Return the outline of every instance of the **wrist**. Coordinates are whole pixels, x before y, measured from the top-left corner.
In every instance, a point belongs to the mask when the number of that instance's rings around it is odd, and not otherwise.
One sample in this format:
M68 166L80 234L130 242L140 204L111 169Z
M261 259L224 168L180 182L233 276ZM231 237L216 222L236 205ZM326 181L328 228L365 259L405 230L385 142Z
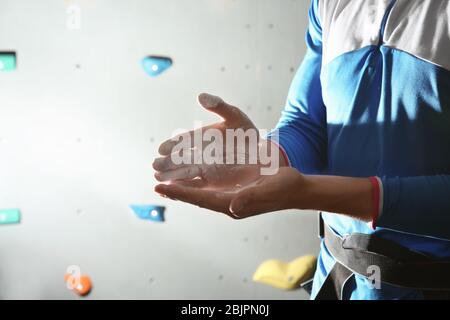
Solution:
M325 181L318 176L312 175L303 175L301 182L302 186L300 190L302 190L301 197L298 197L296 203L296 207L301 210L320 210L319 199L325 195L321 191L321 187Z
M294 179L294 185L289 191L290 198L289 202L292 209L305 210L315 210L316 204L316 199L320 197L320 192L319 194L320 187L318 186L319 182L316 178L316 176L308 175L304 175L296 171Z
M302 176L302 187L296 190L301 190L300 194L295 201L296 208L303 210L316 210L330 212L347 215L361 220L368 221L372 220L374 210L373 191L372 183L369 178L355 178L331 176Z

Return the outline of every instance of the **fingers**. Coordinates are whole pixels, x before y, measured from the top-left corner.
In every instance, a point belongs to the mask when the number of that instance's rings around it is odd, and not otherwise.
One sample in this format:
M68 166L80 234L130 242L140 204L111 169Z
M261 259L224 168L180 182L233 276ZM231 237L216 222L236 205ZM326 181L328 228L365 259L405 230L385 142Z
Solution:
M180 143L183 143L183 147L189 147L191 148L195 147L195 138L198 134L201 138L204 132L210 129L215 129L217 126L217 124L212 124L204 127L195 129L175 136L163 142L159 147L158 153L164 156L170 155L173 151L173 148Z
M158 149L159 154L164 155L162 156L167 156L171 154L174 147L178 144L184 142L187 138L189 143L185 143L187 147L193 147L194 143L194 138L195 132L200 130L202 129L197 129L181 134L180 134L165 141L159 146L159 151Z
M179 180L171 182L171 184L179 185L187 187L198 188L202 188L207 187L207 183L205 180L201 179L195 179L191 180Z
M173 158L174 154L167 156L156 158L152 164L153 169L157 171L165 171L174 170L186 166L195 164L195 157L203 156L195 150L189 150L185 152L181 151L175 158Z
M231 194L224 193L210 190L206 190L175 184L166 185L164 184L160 184L155 187L155 191L160 194L167 197L188 203L204 208L228 214L229 213L228 209L231 198Z
M251 187L245 189L241 191L232 199L230 203L229 210L232 214L237 215L238 215L242 212L244 208L248 208L248 205L252 203L254 201L255 195L257 191L255 187Z
M165 171L159 171L155 173L155 177L159 182L178 180L193 179L202 175L202 170L200 166L196 165L186 165L177 168L173 170Z
M224 119L230 121L235 120L243 115L239 109L235 107L224 102L220 97L205 93L203 93L198 96L198 100L201 105L206 109L218 115Z
M220 97L204 93L203 93L198 96L198 101L205 109L218 115L226 121L238 121L246 123L245 127L251 122L244 113L241 112L238 108L224 102ZM205 131L212 128L217 128L218 124L210 125L183 133L165 141L159 146L159 153L164 156L168 156L172 153L175 146L187 139L190 140L184 144L188 147L194 147L195 137L196 133L200 135Z
M165 157L163 157L157 158L155 159L152 165L154 170L159 171L166 171L175 169L180 166L173 163L173 162L169 156Z

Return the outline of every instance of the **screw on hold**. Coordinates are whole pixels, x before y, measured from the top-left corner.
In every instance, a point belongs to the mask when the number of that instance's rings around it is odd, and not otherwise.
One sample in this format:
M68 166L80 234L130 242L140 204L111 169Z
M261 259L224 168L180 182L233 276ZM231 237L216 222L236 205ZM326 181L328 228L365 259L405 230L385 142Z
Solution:
M154 211L153 209L150 213L153 218L157 217L159 213L158 212L158 211L154 209Z

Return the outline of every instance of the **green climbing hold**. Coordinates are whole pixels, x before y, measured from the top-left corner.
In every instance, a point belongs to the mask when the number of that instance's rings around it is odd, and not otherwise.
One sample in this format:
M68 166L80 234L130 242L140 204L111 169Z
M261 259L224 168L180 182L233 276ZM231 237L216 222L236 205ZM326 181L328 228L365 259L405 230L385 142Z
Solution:
M12 71L16 69L16 53L14 52L0 52L0 71Z
M19 223L20 221L20 210L16 209L2 209L4 210L0 210L0 224L12 224Z

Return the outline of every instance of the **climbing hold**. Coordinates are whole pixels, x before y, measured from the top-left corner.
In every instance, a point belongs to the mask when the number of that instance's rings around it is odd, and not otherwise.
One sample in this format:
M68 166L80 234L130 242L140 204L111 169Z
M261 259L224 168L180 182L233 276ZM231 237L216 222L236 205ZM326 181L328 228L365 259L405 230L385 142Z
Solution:
M157 222L164 222L165 219L164 216L165 207L161 206L149 205L130 205L130 207L135 213L138 217L142 219L151 220Z
M289 290L299 288L302 283L312 278L316 267L316 256L308 255L296 259L288 263L278 260L268 260L262 263L257 269L253 276L254 281L266 284L280 289Z
M20 210L16 209L7 209L3 210L0 210L0 224L12 224L19 223L20 221Z
M142 61L142 66L144 70L148 75L152 77L156 77L158 76L172 66L172 59L168 57L156 56L147 56L149 57L145 57Z
M89 294L92 289L92 283L90 277L86 275L65 274L64 279L67 284L71 287L74 292L81 296L85 296Z
M12 71L16 69L16 53L14 52L0 52L0 71Z

